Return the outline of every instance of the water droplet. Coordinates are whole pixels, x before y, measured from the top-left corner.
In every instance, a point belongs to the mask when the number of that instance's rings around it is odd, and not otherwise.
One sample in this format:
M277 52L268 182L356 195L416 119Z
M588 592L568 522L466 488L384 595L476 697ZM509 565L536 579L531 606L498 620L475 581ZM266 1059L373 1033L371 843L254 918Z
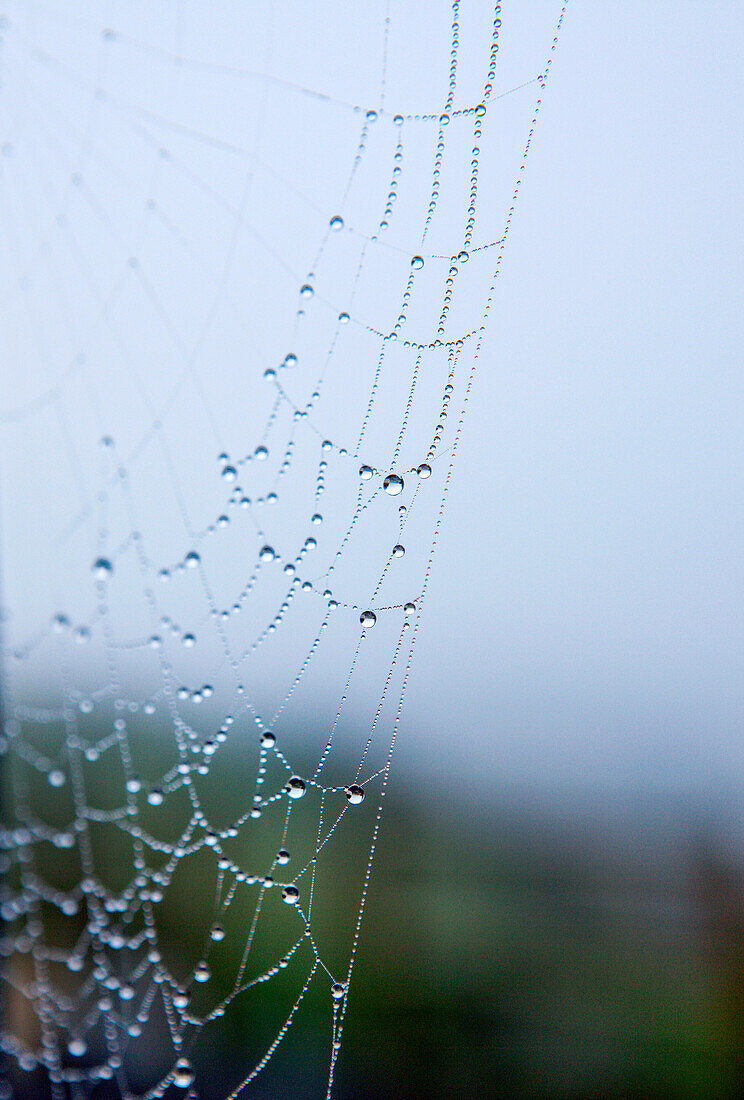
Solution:
M461 264L467 262L469 258L469 254L465 249L459 252L457 259Z
M361 480L366 481L370 480L373 476L374 472L371 466L365 464L360 467L359 472L359 476Z
M179 1058L174 1068L173 1075L173 1081L176 1086L180 1088L188 1088L193 1084L195 1077L193 1070L189 1061L185 1058Z
M396 474L390 474L384 479L383 486L385 490L389 495L394 496L398 495L403 491L404 485L403 478Z
M92 569L97 580L106 580L113 572L113 566L109 559L100 556L94 563Z
M287 783L285 788L287 793L290 798L297 799L303 797L306 791L306 786L304 781L298 776L292 776Z
M148 803L153 806L159 806L163 803L164 799L163 791L159 788L155 787L148 793Z
M365 793L362 787L357 784L353 784L345 788L346 797L351 805L359 805L364 799Z
M211 930L211 939L218 942L223 940L225 935L224 928L219 924L215 924Z
M345 986L339 983L334 983L331 988L331 995L334 1000L338 1000L342 999L345 993Z
M424 258L418 255L411 258L411 266L414 270L418 270L422 269L424 265Z
M301 297L308 299L313 297L314 293L314 288L308 282L301 287L300 292Z
M234 466L230 465L226 465L221 471L221 475L223 479L229 482L234 482L237 476L237 472Z
M62 633L68 629L70 625L70 619L65 615L60 613L55 615L52 620L52 627L55 633Z
M277 858L277 862L282 865L284 865L289 862L290 858L290 853L285 849L281 849L278 853Z
M198 553L194 551L190 551L186 556L184 560L185 564L188 568L196 568L200 562L200 557Z
M344 224L343 218L338 214L330 219L329 225L332 231L339 231L343 228Z
M432 473L432 469L428 463L423 463L418 466L417 471L419 478L426 479L430 477Z
M449 114L443 113L440 117L439 121L441 126L445 126L449 124L450 118Z
M486 112L486 106L481 103L475 109L475 113L477 118L481 118L485 116Z
M198 982L204 983L208 981L211 976L210 970L206 963L199 963L195 969L194 974L194 979Z
M261 737L261 742L260 742L263 747L273 747L276 742L276 738L274 734L269 731L265 731Z
M311 521L314 525L319 525L323 523L323 518L321 514L317 513L312 516Z
M81 1057L85 1055L87 1051L87 1044L80 1038L72 1038L68 1043L68 1052L74 1057Z
M375 626L376 621L376 614L370 610L364 610L360 616L360 622L364 628Z
M126 785L127 790L131 793L138 793L141 789L141 779L137 776L132 776L127 780Z
M294 885L287 885L282 892L282 897L285 903L292 905L297 904L299 897L299 891Z
M404 611L407 616L413 615L415 613L416 609L415 603L411 602L407 602L404 606Z
M349 313L344 311L339 314L338 319L339 323L343 325L348 324L350 320L350 316Z
M270 562L275 560L276 556L275 550L270 545L264 545L259 554L260 560L264 562Z
M285 357L283 365L290 368L296 366L298 359L295 353L289 352Z
M58 769L53 769L48 775L48 781L50 785L56 788L60 788L65 784L66 780L65 773Z
M394 557L401 557L405 555L405 547L401 544L396 544L393 548L392 552Z
M193 648L196 642L195 635L188 633L182 636L182 644L187 648Z
M263 445L260 445L255 449L254 454L255 458L260 461L265 461L268 457L268 451L267 447Z

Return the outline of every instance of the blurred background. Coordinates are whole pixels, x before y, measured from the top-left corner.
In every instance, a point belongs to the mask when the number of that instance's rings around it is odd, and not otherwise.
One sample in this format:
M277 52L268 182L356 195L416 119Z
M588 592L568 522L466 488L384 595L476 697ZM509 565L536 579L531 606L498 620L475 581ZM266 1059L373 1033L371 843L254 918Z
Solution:
M478 327L495 263L513 191L523 175L454 467L448 465L474 350L464 346L443 446L417 490L409 474L426 455L449 371L445 352L427 346L397 466L406 478L406 558L376 586L399 526L398 505L379 489L402 427L415 355L402 339L429 341L467 213L474 116L489 62L495 11L478 0L458 6L458 73L450 120L440 129L449 87L453 9L422 4L95 3L7 2L2 20L3 362L0 385L0 501L6 736L3 740L5 1049L42 1042L29 991L34 953L21 898L31 889L14 830L33 823L33 875L79 904L70 915L42 896L43 939L62 953L49 963L59 990L79 987L65 960L90 920L78 850L61 841L80 812L70 774L70 712L74 717L98 880L115 895L132 877L132 839L99 817L123 802L125 774L111 730L118 700L125 701L138 776L137 822L172 846L183 819L182 786L153 806L146 796L176 764L171 722L176 684L215 692L177 709L201 747L231 712L236 724L198 790L224 825L253 797L259 750L246 695L300 774L311 774L346 695L326 781L338 790L353 777L370 736L359 827L334 833L313 914L314 937L339 975L348 963L388 745L398 731L332 1095L340 1097L733 1098L744 1096L743 562L741 310L741 9L733 3L569 3L555 53L550 52L561 6L549 0L501 4L498 61L480 149L476 234L454 296L448 336ZM299 948L286 970L232 1001L192 1050L196 1096L224 1097L262 1057L301 990L310 961ZM278 1050L244 1095L324 1097L331 1049L328 983L311 986ZM202 953L216 878L205 846L182 863L155 908L163 965L185 985ZM218 610L239 604L264 540L291 557L311 530L319 545L311 582L266 648L251 648L283 599L281 568L260 572L248 614L214 628ZM256 900L250 890L236 893L222 940L211 949L204 1005L230 990ZM174 1064L163 1007L132 1046L129 1087L139 1096ZM82 1075L62 1096L117 1099L117 1082L85 1079L84 1065L107 1058L103 1020L91 1026L85 1054L62 1054ZM254 958L258 971L290 948L291 917L270 888ZM395 714L406 662L393 663L402 602L417 597L416 646L400 721ZM6 1093L20 1098L51 1095L43 1070L7 1057ZM248 864L269 867L283 829L279 802L263 817ZM292 816L292 851L312 854L319 818L309 796ZM304 680L293 681L324 620L326 582L342 605ZM374 465L373 491L339 560L333 558L356 511L360 461ZM417 254L425 257L400 341L386 342ZM348 687L361 608L378 607L378 622ZM438 209L422 239L439 141L444 141ZM114 564L104 597L90 567L100 555ZM446 485L446 508L430 572L428 552ZM232 461L250 512L219 472ZM541 107L525 172L519 168L538 97ZM239 694L221 646L241 656ZM394 680L377 725L372 722L390 669ZM385 216L395 165L401 166L392 214ZM188 551L199 550L200 569L183 571ZM168 861L148 848L148 875ZM342 212L344 230L328 234L329 219ZM165 666L149 639L161 632ZM292 413L309 408L311 431ZM323 460L326 496L315 496Z

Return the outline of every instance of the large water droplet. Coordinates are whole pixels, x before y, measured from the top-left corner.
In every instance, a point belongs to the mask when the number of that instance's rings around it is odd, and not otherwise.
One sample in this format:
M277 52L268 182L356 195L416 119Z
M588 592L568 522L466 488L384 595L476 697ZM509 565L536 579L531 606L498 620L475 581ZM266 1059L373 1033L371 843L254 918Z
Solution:
M424 265L424 261L423 257L417 255L411 258L411 266L414 270L418 270L422 269Z
M405 555L405 547L401 544L396 544L393 548L392 552L394 557L401 557Z
M375 626L376 621L376 614L370 610L364 610L360 616L360 622L364 628Z
M374 472L371 466L365 464L360 467L359 472L359 476L361 480L366 481L370 480L373 476Z
M419 478L426 479L430 477L432 473L432 469L428 463L423 463L418 466L417 471Z
M287 885L282 892L282 897L285 903L292 905L297 904L299 897L299 890L293 885Z
M221 475L223 479L229 482L234 482L237 476L237 472L235 467L231 465L227 465L221 470Z
M175 1085L180 1088L188 1088L193 1084L195 1077L193 1070L190 1063L187 1058L181 1057L176 1064L173 1073L173 1080Z
M394 496L398 495L403 491L404 485L403 478L396 474L390 474L384 479L383 486L385 490L389 495Z
M335 231L339 231L343 228L344 224L343 218L339 214L330 219L329 225L331 229Z
M364 799L365 793L362 787L357 784L353 784L345 788L346 797L351 805L359 805Z
M339 983L334 983L331 988L331 995L334 1000L338 1000L342 999L345 993L345 986Z
M194 974L194 979L198 982L204 983L208 981L211 976L210 970L206 963L199 963L195 969Z
M265 545L261 550L259 554L260 560L264 562L270 562L275 560L276 556L276 552L271 546Z
M285 788L287 793L290 798L297 799L303 797L306 791L306 786L304 780L297 776L292 776L287 783Z
M290 858L290 853L285 849L281 849L277 855L277 863L284 865L289 862Z
M94 575L98 580L105 580L113 573L113 566L109 559L100 556L94 563L92 567Z
M190 551L186 556L184 560L187 567L192 569L197 567L201 560L199 554L194 551Z

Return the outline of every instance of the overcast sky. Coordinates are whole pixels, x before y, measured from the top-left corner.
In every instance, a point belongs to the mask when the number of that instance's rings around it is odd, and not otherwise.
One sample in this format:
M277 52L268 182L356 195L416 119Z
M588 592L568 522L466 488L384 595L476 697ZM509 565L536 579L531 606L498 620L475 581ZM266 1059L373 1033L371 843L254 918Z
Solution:
M738 3L570 1L543 100L470 402L421 623L399 750L406 775L449 772L462 783L621 784L715 790L744 776L744 555L741 192L743 170L740 61L744 44L744 17ZM91 502L124 460L154 562L177 561L226 498L215 456L253 452L274 396L263 370L299 348L300 362L288 385L296 398L329 349L339 308L352 314L323 384L321 435L297 447L314 487L320 439L328 430L353 451L380 350L369 329L390 330L415 251L428 257L407 324L422 333L466 218L473 117L453 116L447 131L441 203L424 248L420 243L439 123L405 120L398 204L384 244L368 243L354 307L349 302L364 235L372 235L385 205L398 130L391 115L440 113L447 94L451 13L447 4L391 2L385 93L381 91L386 5L92 3L75 5L10 3L4 49L3 269L2 476L3 595L12 645L34 637L58 610L81 622L95 604L89 569L106 526L114 543L132 527L118 496L104 516ZM498 75L483 142L476 244L498 237L538 91L533 80L549 56L558 3L505 3ZM454 109L479 102L490 41L490 8L463 2L460 63ZM410 378L410 362L393 347L364 443L374 456L396 438ZM453 307L452 330L478 324L495 253L486 249L462 268L470 289ZM422 502L405 568L422 572L446 470L443 456ZM217 598L239 590L248 575L229 544L211 562ZM355 603L354 579L379 566L375 521L365 547L349 550L345 598ZM422 458L432 419L414 407L401 469ZM358 463L352 484L330 479L322 510L343 527ZM420 388L424 410L441 397L442 362L433 354ZM122 635L142 633L123 569L119 612ZM324 715L337 696L321 661L311 680ZM344 194L368 108L377 109L354 185ZM277 538L290 527L297 485L278 501ZM327 658L346 673L357 623ZM298 324L299 287L312 271L316 295ZM344 230L327 237L328 219L343 208ZM97 442L106 431L116 438L116 460ZM382 648L368 695L379 694ZM162 422L163 447L151 442L154 421Z

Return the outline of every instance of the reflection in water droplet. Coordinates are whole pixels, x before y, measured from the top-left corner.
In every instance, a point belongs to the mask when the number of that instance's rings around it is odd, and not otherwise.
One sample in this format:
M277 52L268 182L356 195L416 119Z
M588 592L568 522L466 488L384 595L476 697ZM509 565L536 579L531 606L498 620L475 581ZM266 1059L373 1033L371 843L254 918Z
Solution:
M390 474L384 479L383 486L385 490L389 495L394 496L398 495L403 491L404 485L403 478L395 474Z
M345 986L339 983L334 983L331 988L331 995L334 1000L338 1000L342 999L345 993Z
M287 885L282 892L282 897L285 903L293 905L297 903L299 899L299 891L294 885Z
M415 603L411 602L407 602L404 607L405 614L409 616L414 614L416 610Z
M365 793L362 787L357 784L353 784L344 789L348 802L352 805L359 805L364 799Z
M299 776L292 776L286 784L286 791L289 797L295 799L301 798L305 794L306 788L305 782Z
M417 255L412 258L411 262L411 266L414 270L418 270L422 269L424 265L424 261L423 257Z
M432 470L428 463L423 463L418 466L417 471L419 477L423 479L427 479L431 476Z
M109 559L101 557L94 562L92 569L97 580L106 580L113 573L113 566Z
M261 561L268 562L275 560L276 556L275 550L270 545L264 545L260 551L259 556Z
M401 557L405 555L405 547L401 544L396 544L393 548L392 552L394 557Z
M359 472L359 476L362 480L366 481L370 480L373 476L374 471L370 466L365 464L360 467Z
M376 623L376 614L370 610L364 610L360 616L360 622L363 627L373 627Z

